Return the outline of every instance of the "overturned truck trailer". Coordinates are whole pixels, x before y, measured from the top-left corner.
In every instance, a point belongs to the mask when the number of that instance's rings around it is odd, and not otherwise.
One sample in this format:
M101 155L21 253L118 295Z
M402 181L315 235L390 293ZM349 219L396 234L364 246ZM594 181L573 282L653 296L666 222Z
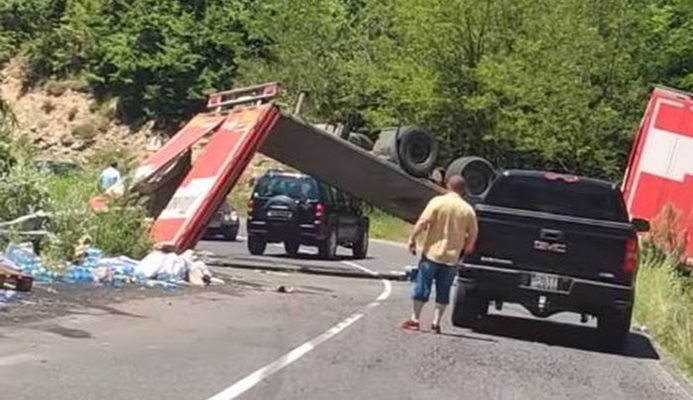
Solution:
M257 151L326 182L408 222L414 222L430 198L442 192L442 188L431 180L415 176L422 176L422 169L413 175L401 168L396 161L398 153L416 151L417 140L401 140L397 130L392 139L392 151L390 156L377 155L350 141L310 124L295 116L284 112L270 101L278 94L278 84L271 83L253 87L211 94L208 103L209 112L197 116L153 155L136 171L133 186L138 191L154 196L151 209L156 218L152 230L152 237L155 242L172 246L178 251L194 248L202 235L213 214L235 184ZM472 183L474 195L482 195L492 178L493 170L485 160L474 157L466 157L455 161L448 167L448 173L461 173ZM190 165L190 148L203 137L208 137L208 142L194 163ZM430 164L424 153L419 161ZM413 160L409 157L409 168Z

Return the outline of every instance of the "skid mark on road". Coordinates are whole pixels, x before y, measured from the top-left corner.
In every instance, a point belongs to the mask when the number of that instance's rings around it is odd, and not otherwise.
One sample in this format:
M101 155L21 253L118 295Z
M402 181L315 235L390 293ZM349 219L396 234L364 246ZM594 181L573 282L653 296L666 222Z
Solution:
M391 282L382 279L383 286L383 290L375 300L367 305L364 311L355 313L333 326L323 333L303 344L293 349L279 358L253 372L207 400L230 400L234 399L255 386L262 381L296 361L323 343L334 337L356 322L364 316L366 311L375 307L388 298L392 290ZM373 275L377 275L377 273L356 263L344 261L343 264L356 268Z

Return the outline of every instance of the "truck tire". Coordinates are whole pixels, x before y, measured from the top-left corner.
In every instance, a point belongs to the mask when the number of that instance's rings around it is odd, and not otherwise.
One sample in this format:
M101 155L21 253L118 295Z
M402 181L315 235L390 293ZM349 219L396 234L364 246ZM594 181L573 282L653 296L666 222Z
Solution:
M349 136L348 141L358 146L367 151L371 151L374 147L374 143L367 135L359 133L350 133Z
M400 167L412 176L419 178L425 178L429 176L435 167L439 153L439 145L437 140L427 132L421 128L417 127L408 127L400 130L397 139L397 154Z
M473 327L480 317L485 315L488 309L488 302L474 295L466 286L463 282L458 281L457 286L457 292L451 315L452 325L459 327Z
M632 309L627 309L629 310L605 313L597 317L597 328L603 344L608 350L618 350L622 348L630 331L632 313Z
M467 194L474 196L481 196L487 191L495 177L496 173L490 162L480 157L471 156L469 157L462 157L455 160L448 166L445 176L446 181L455 175L460 175L465 179L467 187Z
M331 228L329 233L327 237L320 243L319 248L319 256L324 259L331 260L336 258L338 242L337 233L335 229Z
M359 236L353 244L352 252L354 259L362 259L366 258L368 252L369 242L369 233L368 231L369 229L367 225L360 230Z
M260 255L264 254L267 244L265 238L257 235L248 235L247 245L248 249L251 255Z
M286 252L290 257L294 257L297 256L300 245L299 241L293 240L286 240L284 243L284 247Z

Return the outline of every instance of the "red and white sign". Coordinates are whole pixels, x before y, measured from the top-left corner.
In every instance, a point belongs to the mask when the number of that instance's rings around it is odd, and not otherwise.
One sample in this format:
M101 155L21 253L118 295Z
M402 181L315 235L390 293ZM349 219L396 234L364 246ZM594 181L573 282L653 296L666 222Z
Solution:
M224 200L226 195L236 182L264 140L270 133L279 116L279 111L271 104L250 107L238 107L230 111L217 131L213 133L205 148L167 206L154 223L151 234L155 242L173 245L180 252L194 247L205 229L211 217Z
M171 162L177 157L182 154L202 138L218 127L225 117L220 115L207 115L201 114L196 116L168 141L155 153L154 153L135 171L133 180L135 185L136 184L153 176L164 169Z
M693 261L693 216L691 212L693 207L693 95L665 89L658 88L653 91L632 150L623 188L626 203L631 216L652 220L658 215L667 204L674 206L681 214L679 229L687 234L687 247L686 251L689 261Z

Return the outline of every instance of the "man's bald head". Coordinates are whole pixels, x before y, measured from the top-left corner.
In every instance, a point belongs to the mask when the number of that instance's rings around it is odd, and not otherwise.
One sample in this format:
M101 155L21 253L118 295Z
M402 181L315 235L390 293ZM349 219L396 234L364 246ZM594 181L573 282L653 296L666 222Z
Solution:
M447 189L451 191L455 192L461 195L465 194L465 189L466 183L464 178L460 175L454 175L447 179L446 184Z

